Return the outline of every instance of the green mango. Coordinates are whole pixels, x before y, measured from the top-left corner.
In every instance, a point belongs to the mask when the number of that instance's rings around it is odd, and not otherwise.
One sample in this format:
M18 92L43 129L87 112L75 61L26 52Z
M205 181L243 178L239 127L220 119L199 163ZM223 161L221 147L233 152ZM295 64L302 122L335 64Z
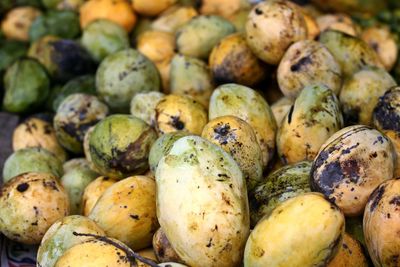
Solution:
M7 69L4 78L5 95L3 101L3 108L7 111L17 113L24 113L33 110L41 105L46 99L46 98L49 93L50 81L45 70L41 64L32 59L22 59L17 61Z
M44 36L49 35L57 36L61 38L65 38L70 39L76 38L80 33L80 29L79 16L76 12L70 11L61 11L51 10L46 13L38 16L32 24L29 31L29 36L31 41L35 41L39 39Z
M4 70L12 64L16 60L26 55L28 47L26 43L18 41L10 40L4 41L6 40L2 40L1 42L0 40L0 71Z

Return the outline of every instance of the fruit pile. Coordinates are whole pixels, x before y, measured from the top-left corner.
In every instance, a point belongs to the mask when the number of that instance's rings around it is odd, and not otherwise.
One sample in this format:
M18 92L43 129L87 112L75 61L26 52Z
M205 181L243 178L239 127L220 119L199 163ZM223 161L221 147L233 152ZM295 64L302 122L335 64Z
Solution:
M245 0L1 0L0 73L2 77L2 111L19 115L22 121L14 130L11 142L14 151L4 163L2 177L3 184L0 194L0 232L12 241L38 245L37 267L101 267L105 266L226 267L242 266L289 267L327 266L331 267L400 266L400 177L400 138L400 63L398 49L400 18L397 1L371 0L326 0L298 1L276 0L257 1Z

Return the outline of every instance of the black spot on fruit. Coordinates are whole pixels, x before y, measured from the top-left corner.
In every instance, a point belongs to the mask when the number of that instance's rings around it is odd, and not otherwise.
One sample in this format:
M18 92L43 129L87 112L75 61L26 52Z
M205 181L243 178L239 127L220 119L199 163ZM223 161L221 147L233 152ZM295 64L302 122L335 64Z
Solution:
M57 186L55 181L43 181L43 186L46 187L50 187L52 190L59 191L58 187Z
M321 173L318 177L315 177L316 174L312 174L311 177L312 177L311 182L311 187L315 190L324 193L325 195L329 195L333 193L335 185L339 183L344 179L344 175L339 161L333 161L335 162L328 163L324 168Z
M17 191L21 192L21 193L26 191L27 189L28 191L29 185L28 183L21 183L23 184L19 184L17 187Z
M359 175L360 169L360 167L357 160L353 159L351 159L343 162L341 167L343 172L345 176L349 178L351 182L356 183L357 183L360 177Z
M373 201L372 202L370 206L370 212L373 212L376 208L379 203L379 202L382 198L385 191L385 187L386 186L382 185L375 189L369 198L369 201Z
M257 8L256 7L255 12L257 15L262 15L263 13L263 11L261 9Z
M400 206L400 196L395 196L397 197L393 197L389 202L389 204L393 205Z
M185 126L185 124L180 120L179 116L171 116L171 124L175 129L179 130L183 130Z
M216 141L217 139L221 145L226 145L228 142L229 137L230 139L230 131L231 129L229 124L221 124L214 128L215 137Z
M135 220L139 220L140 219L139 215L134 214L130 214L130 217Z
M395 103L396 95L400 94L400 90L393 88L388 91L380 98L378 103L375 108L373 113L374 121L375 119L383 130L393 130L400 133L400 115L397 111L395 106L393 104Z
M290 124L292 119L292 115L294 110L294 105L292 105L289 111L288 116L288 124Z
M293 72L297 72L299 71L305 66L312 63L312 61L310 57L308 56L301 58L299 61L291 66L290 69Z
M344 121L346 126L358 124L359 120L359 116L360 110L359 108L352 107L354 108L343 108L343 115Z

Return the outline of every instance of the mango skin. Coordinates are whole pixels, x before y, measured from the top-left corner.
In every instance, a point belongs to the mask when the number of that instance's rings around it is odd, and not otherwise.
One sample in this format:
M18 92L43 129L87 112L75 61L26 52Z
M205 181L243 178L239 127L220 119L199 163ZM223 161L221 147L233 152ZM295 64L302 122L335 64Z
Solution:
M134 116L145 121L149 125L155 128L156 122L156 114L155 109L158 103L165 95L160 92L153 91L151 92L143 93L139 93L135 95L132 99L130 103L130 113Z
M156 173L157 193L157 214L160 224L172 246L181 259L189 265L194 267L203 266L239 266L242 259L242 254L249 231L249 216L246 186L240 169L231 156L217 146L197 136L186 136L175 142L168 155L164 156L159 163ZM177 216L181 219L176 221Z
M99 122L95 127L89 139L89 148L92 161L98 171L103 175L119 180L130 175L141 174L145 172L148 168L148 156L151 146L155 141L157 137L155 130L141 120L133 116L127 115L111 115Z
M26 172L40 172L49 173L53 175L59 179L63 174L62 162L57 158L52 153L45 149L38 147L32 147L18 150L9 156L4 164L3 173L3 182L7 182L16 176Z
M176 0L165 0L151 1L141 0L137 0L132 2L132 6L135 11L136 12L141 15L146 16L156 16L169 7L173 5L178 1Z
M262 218L264 216L271 213L279 204L286 200L311 191L309 181L312 162L308 161L298 162L299 163L284 166L269 174L264 181L260 182L254 190L250 192L249 196L250 200L250 212L252 225L255 226Z
M283 121L283 120L286 116L290 110L294 102L292 99L286 97L282 97L271 105L271 109L276 121L277 125L278 129L279 128Z
M159 134L162 134L179 131L185 131L193 134L200 135L207 121L207 111L202 105L190 97L182 95L170 94L161 99L156 106L156 128Z
M248 87L236 84L225 84L215 89L210 99L209 114L209 118L210 120L220 116L229 115L236 116L245 121L252 126L257 138L257 140L262 150L263 158L263 165L265 168L270 160L271 160L274 153L276 132L277 128L275 119L269 105L260 94Z
M370 196L364 212L363 226L367 248L371 258L375 266L399 266L400 262L399 254L400 248L400 238L398 234L400 230L399 222L400 220L400 178L387 180L376 188Z
M400 101L400 87L393 87L380 97L378 102L374 109L372 117L373 126L377 129L385 134L389 138L393 145L396 152L397 157L395 170L394 177L400 177L400 127L399 123L400 117L400 107L397 105Z
M176 44L178 52L184 55L204 59L208 58L209 55L215 45L224 37L235 32L235 26L225 19L221 17L212 15L208 16L200 15L193 18L178 29L176 33Z
M201 104L206 108L208 107L211 94L214 88L214 83L208 65L203 61L196 58L177 54L171 59L169 90L173 94L185 95L191 97Z
M339 98L342 105L343 114L347 125L358 124L371 125L373 111L378 102L379 98L390 88L397 85L397 83L389 73L383 69L375 67L367 67L355 73L344 82L340 94Z
M244 260L244 267L279 266L291 266L295 267L316 266L324 266L334 257L342 243L344 232L345 223L343 215L339 208L325 199L322 194L314 193L306 193L290 199L280 204L268 215L267 215L259 222L251 233L246 245ZM299 220L299 214L302 214L302 220ZM307 242L307 246L303 245Z
M83 192L82 199L82 215L86 216L87 217L88 216L95 205L97 201L106 190L108 188L112 185L117 182L116 180L108 178L108 177L101 176L99 177L89 183L85 188Z
M367 202L369 196L376 187L382 182L393 177L395 162L395 155L393 147L389 139L384 135L375 129L362 125L356 125L341 129L329 138L322 146L313 164L310 181L313 191L317 191L322 193L333 202L340 207L346 216L356 216L361 215Z
M83 193L86 187L92 181L99 175L86 166L78 166L64 174L61 178L61 184L63 185L69 196L70 204L70 215L78 214L82 214L82 201Z
M15 241L26 244L39 244L49 227L58 220L69 214L69 202L67 193L58 181L56 177L48 173L27 172L18 176L4 185L0 195L0 231L8 238Z
M63 255L65 251L75 245L83 242L89 239L88 237L84 237L73 235L74 232L94 234L97 235L105 235L104 231L95 223L91 220L85 217L78 215L72 215L63 218L54 223L47 231L42 240L37 253L37 265L43 267L53 267L59 257Z
M151 245L153 235L159 226L156 215L156 185L154 179L144 176L132 176L118 182L110 186L101 196L89 214L89 218L96 222L106 233L110 237L116 238L124 243L134 250L142 249Z
M283 56L278 68L277 76L279 87L285 96L292 99L296 99L305 86L316 85L320 84L326 86L338 96L342 83L342 75L340 67L336 60L326 47L317 41L309 40L302 41L299 41L290 46Z
M189 133L182 131L178 131L174 132L168 133L162 135L155 141L150 150L149 157L149 163L150 169L153 174L155 174L158 164L162 157L168 154L172 147L175 142L179 139L185 136L189 135Z
M124 29L120 25L108 20L102 19L91 22L85 27L82 34L81 41L82 45L86 48L91 55L97 62L101 62L105 57L118 51L123 50L129 48L129 40L128 35Z
M358 71L367 66L372 66L383 67L377 55L373 49L369 47L367 43L357 38L338 31L328 30L320 34L318 41L325 45L337 61L339 64L344 78L351 76L354 73Z
M221 116L210 121L204 128L202 133L202 137L219 146L232 156L239 166L243 173L243 175L246 181L247 190L251 190L261 181L263 168L262 155L261 149L257 141L256 136L251 126L241 119L233 116Z
M42 104L43 104L49 92L50 86L50 81L46 72L42 65L36 61L31 59L20 59L12 64L7 70L4 76L4 83L5 93L3 101L3 108L7 111L17 113L22 113L31 111L37 108Z
M161 262L171 262L169 261L177 262L181 262L182 264L182 261L177 254L171 245L161 227L155 233L153 236L152 245L155 254L157 259Z
M5 35L7 39L10 39L22 41L29 41L29 30L32 24L37 17L40 16L41 12L40 10L34 7L30 6L23 6L21 7L16 7L10 10L1 21L1 32Z
M269 64L277 65L283 56L288 47L293 43L307 38L307 27L305 21L301 12L297 5L287 1L278 0L280 1L268 1L262 2L256 5L249 14L245 29L247 42L250 48L257 57Z
M368 262L364 253L362 247L358 241L350 236L349 234L345 233L344 236L342 245L339 250L335 257L328 263L327 267L368 267Z
M13 150L15 151L26 148L33 147L40 147L45 149L52 153L62 162L66 162L67 155L65 151L58 142L53 126L49 123L43 120L35 118L29 118L15 128L13 133L12 142Z
M96 74L96 82L97 92L100 98L108 104L112 110L123 112L129 110L130 100L138 93L153 91L159 91L160 87L160 78L157 70L154 64L139 52L134 49L125 49L110 55L101 62Z
M232 83L236 83L248 86L252 86L258 83L264 79L266 75L266 67L252 52L246 42L244 35L240 33L236 33L228 36L221 40L213 49L209 58L209 62L213 77L217 84Z
M111 266L126 267L137 266L137 263L133 255L133 251L123 243L115 239L107 237L95 235L95 237L89 239L70 248L59 258L54 267L59 267L82 266L88 267ZM77 233L77 235L89 235L88 238L92 234L82 233Z
M76 154L83 152L83 140L87 130L108 115L109 111L108 107L96 97L91 95L77 93L70 95L61 102L53 121L55 131L58 139L62 146L68 150Z
M189 20L198 15L197 11L194 7L188 6L184 6L176 5L169 8L152 21L151 28L158 31L162 31L171 33L175 33L180 27L189 21Z
M340 104L336 96L332 90L323 85L318 85L314 86L307 86L303 89L291 108L289 112L284 119L277 133L276 143L278 154L284 164L291 163L295 163L304 160L313 160L316 156L322 144L332 135L343 127L343 118L340 108Z

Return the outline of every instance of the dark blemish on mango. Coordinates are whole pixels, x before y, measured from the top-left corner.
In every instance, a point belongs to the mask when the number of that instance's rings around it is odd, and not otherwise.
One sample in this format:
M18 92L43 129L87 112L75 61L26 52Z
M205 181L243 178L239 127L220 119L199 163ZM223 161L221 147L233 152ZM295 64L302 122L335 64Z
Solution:
M171 124L175 129L179 130L183 130L185 126L185 124L180 120L179 116L171 116Z
M262 15L263 13L263 11L261 9L257 8L255 10L256 15Z
M212 239L211 237L207 245L205 246L208 248L210 248L212 245Z
M133 219L135 220L139 220L140 219L139 215L133 214L128 215Z
M293 72L297 72L299 71L305 66L312 63L312 61L310 57L308 56L301 58L299 61L291 66L290 69Z
M389 204L393 205L400 206L400 196L397 196L393 198L389 201Z
M369 201L372 201L370 207L370 212L373 212L376 208L379 203L379 202L382 198L385 191L385 187L386 186L382 185L375 189L369 198Z
M57 186L55 181L43 181L43 186L46 187L50 187L52 190L59 191L58 187Z
M29 185L28 183L21 183L23 184L19 184L17 187L17 191L21 192L21 193L26 191L27 189L28 191Z
M292 105L289 111L288 116L288 124L290 124L292 119L292 115L294 110L294 105Z
M329 195L333 193L335 185L341 182L344 178L343 172L339 162L335 161L328 164L323 168L322 172L319 177L314 177L314 179L311 179L311 183L310 184L313 190L315 190L324 193L325 195Z

